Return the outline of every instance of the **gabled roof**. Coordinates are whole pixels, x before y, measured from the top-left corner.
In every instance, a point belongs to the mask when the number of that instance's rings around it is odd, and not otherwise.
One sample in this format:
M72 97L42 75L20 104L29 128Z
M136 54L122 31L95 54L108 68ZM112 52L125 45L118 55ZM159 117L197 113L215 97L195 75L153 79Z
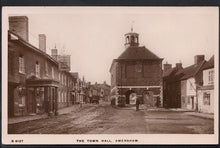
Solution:
M139 47L133 46L131 46L127 48L118 58L118 60L122 60L124 59L131 60L142 59L146 60L144 59L151 60L158 60L162 58L160 58L156 55L150 51L150 50L143 46Z
M214 54L203 66L202 68L203 70L211 68L214 68Z
M182 69L175 74L178 75L183 75L181 78L181 80L183 80L187 79L196 75L201 68L202 66L205 62L205 60L202 61L197 64L194 64L183 69Z

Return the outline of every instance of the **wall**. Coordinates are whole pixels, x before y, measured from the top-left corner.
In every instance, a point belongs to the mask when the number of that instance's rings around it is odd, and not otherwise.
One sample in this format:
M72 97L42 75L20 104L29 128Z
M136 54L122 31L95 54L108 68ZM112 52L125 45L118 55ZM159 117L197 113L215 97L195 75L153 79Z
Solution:
M28 91L26 85L26 79L30 78L31 76L35 76L36 73L35 70L36 61L38 61L40 65L40 74L39 78L47 78L52 79L52 67L54 67L54 75L55 75L54 79L57 80L58 78L58 65L52 62L46 57L39 53L23 45L16 40L14 41L10 41L9 39L8 45L9 51L10 51L8 56L12 59L8 60L10 61L10 65L8 65L9 69L10 69L9 74L8 81L15 81L20 84L12 89L11 90L11 86L8 91L11 93L15 92L14 93L13 100L9 100L14 102L14 114L17 115L21 115L27 113L28 102L30 102L27 91ZM25 72L20 74L19 69L19 56L22 55L24 59ZM27 92L23 92L21 96L18 94L19 90L18 88L24 88ZM24 108L23 113L19 112L19 106L24 106ZM48 70L46 70L46 66L48 68ZM47 63L48 67L46 64Z
M196 92L195 79L193 78L189 78L189 79L181 81L181 108L192 110L195 110L196 108Z
M187 96L195 96L196 94L196 90L195 79L193 78L189 78L188 80L187 78L186 89Z
M209 82L209 72L213 71L214 73L214 68L212 68L210 69L204 70L203 73L203 85L205 86L209 85L213 85L213 84ZM213 79L214 81L214 78Z
M110 74L111 72L111 88L115 87L116 85L116 78L117 80L116 76L117 68L118 63L116 62L114 62L111 69Z
M119 86L161 86L162 84L162 66L161 61L147 61L141 62L133 61L131 62L120 62L117 76L118 80L117 83L118 81Z
M199 90L198 93L198 110L199 112L210 113L214 113L214 90ZM204 103L204 93L209 93L210 95L210 105Z
M186 85L187 81L186 80L182 80L184 81L181 81L181 108L186 109L187 107L187 103L188 105L187 100L186 86L187 87Z

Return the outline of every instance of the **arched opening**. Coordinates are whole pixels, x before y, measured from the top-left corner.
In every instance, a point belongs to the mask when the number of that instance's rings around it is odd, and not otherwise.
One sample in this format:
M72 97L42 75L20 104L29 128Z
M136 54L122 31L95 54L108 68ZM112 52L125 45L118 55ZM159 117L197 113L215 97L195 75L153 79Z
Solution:
M126 41L126 43L129 43L129 36L127 36Z
M130 104L133 100L133 98L136 93L132 90L128 90L125 94L126 98L126 104ZM132 100L132 101L131 102L131 100Z
M131 36L131 43L134 43L135 41L135 40L134 36Z

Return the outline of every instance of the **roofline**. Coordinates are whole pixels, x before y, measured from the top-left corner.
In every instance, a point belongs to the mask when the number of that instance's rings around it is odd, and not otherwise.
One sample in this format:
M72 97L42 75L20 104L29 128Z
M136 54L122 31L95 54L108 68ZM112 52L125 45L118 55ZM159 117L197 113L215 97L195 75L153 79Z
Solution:
M113 58L112 63L110 67L109 71L111 74L111 70L113 66L113 65L116 61L116 59L114 59Z
M159 58L157 59L113 59L116 61L157 61L161 60L161 61L165 58Z
M209 69L214 68L214 66L210 66L202 69L205 70Z
M193 75L194 76L199 72L203 65L206 61L204 60L203 62L198 69Z
M59 64L58 61L57 61L48 54L47 53L42 51L34 46L23 39L18 35L15 33L9 30L8 29L8 33L11 34L12 34L18 37L18 41L20 42L29 48L30 48L40 54L44 56L50 60L51 61L58 65Z
M129 35L127 34L131 34L140 35L138 33L132 32L128 32L130 33L127 33L123 36Z

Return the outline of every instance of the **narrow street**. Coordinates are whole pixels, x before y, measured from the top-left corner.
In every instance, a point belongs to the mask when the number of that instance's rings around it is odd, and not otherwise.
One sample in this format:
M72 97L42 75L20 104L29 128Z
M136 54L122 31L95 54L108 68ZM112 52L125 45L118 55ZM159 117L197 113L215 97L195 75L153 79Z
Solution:
M187 112L169 111L149 110L145 110L135 111L135 107L115 108L111 107L108 103L105 102L100 104L84 104L82 108L75 106L75 108L72 112L54 117L50 118L36 120L23 122L9 125L9 134L167 134L171 133L176 134L213 134L214 130L214 122L212 119L208 119L192 116L185 113Z

